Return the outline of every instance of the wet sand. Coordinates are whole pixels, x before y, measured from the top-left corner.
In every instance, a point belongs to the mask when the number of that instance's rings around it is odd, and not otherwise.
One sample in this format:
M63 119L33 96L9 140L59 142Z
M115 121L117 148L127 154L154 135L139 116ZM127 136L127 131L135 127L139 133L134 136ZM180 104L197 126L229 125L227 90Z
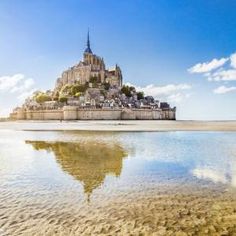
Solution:
M37 130L57 131L62 130L95 131L149 131L147 132L156 131L236 131L236 121L155 121L141 120L119 121L115 121L105 120L103 121L46 121L20 121L4 122L0 122L0 129L26 130L36 131Z
M32 129L32 125L40 131L46 123L46 128L61 126L56 122L38 123L24 122L5 123L1 128L0 143L0 236L35 235L39 236L90 235L175 235L179 236L192 235L236 235L236 149L234 132L155 132L150 133L126 132L48 132L14 131L5 129L20 129L25 128ZM73 122L64 124L78 126L82 122ZM97 122L105 127L105 122ZM91 122L84 122L88 126Z
M169 188L163 186L162 191L152 190L148 190L144 192L135 192L123 194L114 197L93 199L91 203L83 204L71 193L66 193L52 197L55 204L47 204L48 197L46 200L41 196L36 195L27 200L27 196L22 196L8 206L8 196L5 196L5 201L1 203L0 214L0 228L3 234L0 235L40 235L44 236L59 235L177 235L181 236L188 235L236 235L236 198L229 193L221 193L217 190L199 189L191 187L187 188L170 186Z

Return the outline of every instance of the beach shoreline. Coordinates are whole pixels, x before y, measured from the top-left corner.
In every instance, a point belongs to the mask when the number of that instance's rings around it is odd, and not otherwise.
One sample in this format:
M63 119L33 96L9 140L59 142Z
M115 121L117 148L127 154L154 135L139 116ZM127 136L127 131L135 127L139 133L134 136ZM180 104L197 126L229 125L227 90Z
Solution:
M0 130L7 129L15 130L36 131L111 131L134 132L147 132L170 131L236 131L236 121L203 121L181 120L176 121L152 120L88 120L64 121L54 120L42 121L8 121L0 122Z

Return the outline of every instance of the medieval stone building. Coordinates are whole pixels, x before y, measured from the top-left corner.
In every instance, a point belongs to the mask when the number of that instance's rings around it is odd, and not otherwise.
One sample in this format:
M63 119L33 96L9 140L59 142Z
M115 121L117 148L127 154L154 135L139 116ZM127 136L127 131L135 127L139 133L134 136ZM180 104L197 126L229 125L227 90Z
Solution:
M89 34L88 32L87 41L87 46L84 52L83 56L83 60L81 61L77 64L63 72L60 78L58 78L56 83L55 90L55 91L59 91L64 85L69 84L73 84L77 83L84 84L94 78L100 83L106 83L106 82L113 86L117 87L121 87L122 85L122 73L120 68L117 64L114 68L110 69L106 69L105 62L104 64L103 58L100 57L94 54L93 53L90 46L90 41Z
M11 119L25 120L136 120L175 120L176 108L171 108L167 102L160 102L147 94L145 97L142 91L137 91L133 86L122 86L122 72L117 64L111 69L107 69L102 58L94 54L91 49L89 35L88 33L87 45L83 55L83 59L77 64L63 72L60 78L57 79L56 85L53 91L49 90L45 92L38 91L28 98L22 106L15 109L10 115Z

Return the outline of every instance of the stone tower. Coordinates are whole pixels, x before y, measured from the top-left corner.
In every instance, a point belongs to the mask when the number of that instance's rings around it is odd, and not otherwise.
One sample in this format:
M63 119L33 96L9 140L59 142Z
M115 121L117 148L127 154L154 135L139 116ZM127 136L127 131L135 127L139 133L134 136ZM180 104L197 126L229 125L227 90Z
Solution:
M94 54L92 51L90 43L90 35L88 30L87 38L86 47L83 54L83 60L63 72L60 78L58 78L54 91L60 91L62 87L68 84L76 84L74 83L84 84L90 81L91 78L97 78L99 83L105 83L105 82L109 83L113 86L120 87L122 86L122 73L120 67L116 65L116 66L110 69L106 69L106 67L103 58L100 57Z

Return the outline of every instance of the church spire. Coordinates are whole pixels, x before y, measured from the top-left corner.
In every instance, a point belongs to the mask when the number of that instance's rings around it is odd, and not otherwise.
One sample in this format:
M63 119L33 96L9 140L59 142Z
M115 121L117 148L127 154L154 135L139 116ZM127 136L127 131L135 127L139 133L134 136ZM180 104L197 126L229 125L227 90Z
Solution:
M90 47L90 40L89 31L88 29L87 40L87 45L85 46L87 46L85 50L85 53L91 53L92 55L92 51Z
M89 31L88 29L87 38L87 47L90 48L90 40L89 35Z

